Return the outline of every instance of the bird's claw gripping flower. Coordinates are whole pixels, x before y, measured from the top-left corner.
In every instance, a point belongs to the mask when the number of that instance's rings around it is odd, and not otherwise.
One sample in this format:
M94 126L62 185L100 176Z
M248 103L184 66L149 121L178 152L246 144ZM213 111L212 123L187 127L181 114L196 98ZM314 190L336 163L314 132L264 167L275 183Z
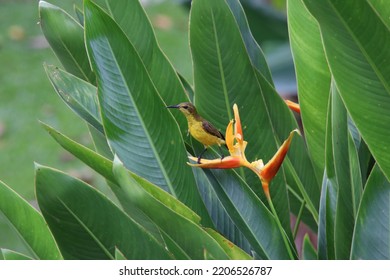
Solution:
M246 159L245 153L245 149L248 143L244 139L242 128L237 105L235 103L233 107L235 121L231 120L226 129L226 135L225 133L226 142L230 155L222 159L214 159L210 160L206 159L202 159L200 164L187 163L191 166L204 168L227 169L241 167L247 167L257 174L261 181L265 193L269 198L269 188L268 188L270 181L274 178L282 163L286 155L295 132L299 134L299 130L293 130L270 161L265 166L262 160L250 162ZM193 157L189 157L192 161L197 161L197 158ZM234 126L234 132L233 129L233 124Z

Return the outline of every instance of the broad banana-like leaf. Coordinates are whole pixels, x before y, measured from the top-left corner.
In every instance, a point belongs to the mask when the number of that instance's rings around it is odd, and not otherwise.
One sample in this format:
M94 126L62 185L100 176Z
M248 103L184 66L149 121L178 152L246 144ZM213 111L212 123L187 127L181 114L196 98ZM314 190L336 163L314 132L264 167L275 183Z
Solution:
M308 235L306 234L304 237L303 241L302 250L302 258L305 260L317 260L317 254L315 249L312 244Z
M99 132L104 134L104 132L99 111L99 107L97 93L97 88L91 84L67 72L62 70L55 66L45 64L44 67L49 79L57 93L68 106L77 114L89 124L96 128Z
M227 239L222 235L216 231L209 228L205 228L206 232L214 238L224 250L226 252L230 259L239 260L252 260L253 258L246 253L239 247L238 247L229 240Z
M349 151L349 133L347 119L347 112L336 89L333 87L331 99L332 103L332 109L331 113L332 122L331 131L326 131L331 135L332 141L332 150L326 151L332 154L327 158L333 162L337 193L337 199L335 223L335 255L336 259L348 259L350 254L350 249L355 218L353 209L354 205L353 196L353 188L351 178L351 171ZM328 177L332 178L329 172Z
M24 254L17 252L16 252L12 250L4 249L0 249L1 252L3 256L4 261L5 260L33 260L32 258Z
M41 214L19 195L9 187L0 181L0 210L5 217L14 228L30 253L29 257L36 259L47 259L51 260L56 259L63 259L54 238Z
M301 115L308 149L314 165L317 178L322 180L323 171L325 167L325 141L327 114L327 109L331 83L331 75L328 66L323 48L320 31L317 23L315 19L306 8L302 0L288 0L287 5L289 33L297 80L299 102L301 109Z
M267 80L271 84L273 85L273 82L270 70L266 61L262 50L259 46L252 34L245 14L240 2L236 0L226 0L226 4L229 5L230 10L232 13L239 29L248 54L253 65Z
M320 27L323 44L329 66L345 106L360 133L378 164L386 176L390 178L390 137L390 63L390 48L384 46L390 45L389 10L384 1L349 1L329 0L325 1L303 0L309 11L316 19Z
M333 85L330 99L327 130L326 163L326 172L322 194L320 212L319 246L318 255L320 259L349 259L355 218L361 195L362 189L362 177L357 152L356 143L353 139L348 123L348 115L346 110L335 85Z
M318 234L318 259L326 259L330 260L335 259L335 221L337 198L337 184L333 159L332 130L332 99L329 95L328 106L327 123L326 132L327 130L325 145L325 167L321 191L319 211Z
M115 259L118 260L126 260L126 258L122 252L117 248L115 248Z
M216 127L223 131L230 119L232 119L232 104L237 103L244 128L244 136L248 143L246 151L248 160L262 159L266 162L273 156L278 146L297 125L293 116L262 72L259 72L253 62L253 57L248 54L249 50L255 50L258 57L262 54L253 47L258 45L250 45L247 38L251 39L250 32L247 28L245 19L237 19L238 15L243 15L240 4L230 1L218 0L214 1L194 0L192 4L190 20L190 43L194 64L195 102L199 112L207 119L213 122ZM319 204L319 185L312 176L305 176L301 171L309 173L312 167L305 150L302 140L294 140L291 149L291 160L297 176L289 176L293 181L289 182L295 188L298 184L302 185L301 189L312 188L317 188L316 195L313 205ZM288 203L285 178L282 169L272 182L271 193L276 209L283 226L291 238ZM261 188L257 178L252 177L246 173L239 173L258 193ZM312 183L302 182L304 178Z
M170 259L174 257L166 250L165 246L158 241L140 225L134 221L102 194L84 182L51 168L36 165L36 191L38 203L44 217L50 228L65 259L115 259L115 248L119 249L128 259Z
M265 205L254 193L246 183L240 181L241 179L234 171L226 172L222 170L205 171L218 198L226 210L229 216L237 226L241 232L245 237L251 246L251 251L255 252L259 259L289 259L290 257L283 240L282 234L277 225L275 218ZM294 245L292 250L295 250Z
M337 195L337 191L334 185L334 180L329 179L325 173L322 187L319 214L318 237L318 246L317 250L318 254L318 259L325 260L331 260L335 259L335 247L334 242L335 234L334 230Z
M362 197L356 220L352 244L351 259L381 259L390 260L390 183L378 166L379 165L375 165L366 184Z
M125 34L142 61L153 83L161 97L167 105L175 105L189 100L189 95L184 88L178 75L170 62L162 51L157 41L156 36L151 23L144 9L138 0L121 0L111 1L99 0L94 2L103 7L112 17ZM176 118L183 135L187 135L187 124L185 119L181 116Z
M145 178L169 192L189 206L201 216L205 225L211 225L211 221L197 189L194 177L190 168L186 165L187 157L183 139L176 122L168 110L147 70L147 67L130 41L113 19L100 8L90 1L84 1L85 33L88 52L94 69L98 78L98 92L104 129L111 148L131 171Z
M115 157L113 167L113 173L119 185L123 190L124 194L129 201L143 212L161 228L183 251L192 259L203 259L204 255L204 250L206 250L218 259L228 259L228 255L214 238L213 238L198 225L173 211L147 192L132 178L119 160Z
M80 78L93 84L96 82L95 76L91 69L85 47L84 42L84 33L82 25L68 14L68 13L56 6L44 1L39 1L39 7L40 23L43 33L60 61L67 71Z
M116 183L116 180L112 172L112 161L84 146L72 140L48 125L43 124L44 127L49 133L63 148L71 153L90 167L100 174L109 181ZM163 203L166 206L170 208L174 211L196 223L200 223L200 217L189 208L179 201L174 200L172 196L157 186L140 177L133 173L131 173L135 180L148 192Z

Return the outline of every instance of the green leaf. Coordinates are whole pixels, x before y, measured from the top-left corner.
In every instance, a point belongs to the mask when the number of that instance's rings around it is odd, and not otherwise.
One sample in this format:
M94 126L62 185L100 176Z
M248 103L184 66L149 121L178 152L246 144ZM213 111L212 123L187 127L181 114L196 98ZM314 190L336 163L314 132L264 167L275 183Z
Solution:
M48 41L53 50L67 71L80 78L93 84L95 83L95 76L90 67L87 54L85 49L83 27L73 18L63 10L45 1L39 1L39 9L40 23L43 33Z
M89 83L75 76L52 65L46 65L45 63L44 67L49 79L57 93L68 106L77 114L88 123L94 127L100 132L104 134L103 127L101 123L97 93L97 88Z
M115 248L115 259L118 260L127 260L123 253L117 248Z
M197 183L200 192L203 200L215 224L215 228L223 235L244 250L249 253L253 250L252 249L242 230L238 227L236 222L230 217L226 206L220 198L218 194L214 189L215 179L210 180L208 176L212 176L209 171L199 168L194 167L193 170ZM231 188L235 188L234 183L230 181L232 185L231 184ZM234 180L238 188L240 183ZM241 197L242 201L246 198ZM207 171L208 175L205 175Z
M318 210L320 192L320 188L315 176L312 176L315 172L307 153L303 138L299 137L295 137L290 146L287 157L284 162L284 167L287 183L292 188L295 193L300 194L301 198L305 200L307 205L307 208L312 215L314 220L318 220ZM264 77L257 72L259 81L261 85L261 89L265 97L266 104L269 109L269 117L273 122L272 126L275 133L279 136L275 140L279 145L291 131L297 127L297 124L290 111L272 86L265 81ZM282 203L280 201L280 207L283 207ZM274 199L276 204L279 202Z
M19 195L6 185L0 181L0 210L9 222L14 228L31 254L30 256L37 259L63 259L54 239L41 214Z
M313 161L317 178L321 180L325 166L325 141L327 114L327 109L330 87L331 77L322 44L319 27L314 17L308 11L304 5L302 0L289 0L287 5L289 33L292 52L294 59L297 81L299 102L301 109L301 115L305 133L305 137L310 155Z
M125 0L108 1L104 0L97 0L96 3L105 8L107 12L115 21L127 37L132 46L139 56L150 78L164 102L168 105L174 105L189 100L189 94L187 94L183 86L183 80L181 80L170 62L159 46L151 23L147 16L145 11L138 0L129 1ZM176 118L183 136L187 134L187 123L185 118L181 117Z
M254 251L259 258L264 259L290 259L282 237L281 233L278 228L275 218L260 199L256 196L249 186L240 180L241 180L234 171L226 172L222 170L204 170L207 176L218 197L230 218L238 228L248 241L251 246L251 251Z
M362 185L365 185L370 173L372 168L375 163L371 153L370 152L366 144L363 139L362 139L359 146L358 151L359 164L361 169L362 183Z
M42 166L36 166L36 191L38 203L43 215L54 235L63 255L67 259L114 259L116 246L128 259L170 259L171 255L162 245L140 225L132 220L116 206L102 194L83 182L58 171Z
M174 240L177 244L187 255L193 259L204 259L204 250L206 250L216 258L219 259L226 259L229 257L215 240L197 224L192 221L187 219L171 209L167 207L148 193L132 178L119 160L115 157L113 168L114 175L128 200L147 215L152 220L169 236Z
M356 147L350 129L353 124L349 124L347 112L334 84L329 101L326 147L326 173L324 178L323 187L321 198L320 211L319 238L318 255L320 259L348 259L349 257L356 211L359 203L362 190L362 184L361 171Z
M337 181L337 201L335 227L335 251L337 259L348 259L350 254L350 249L352 238L355 217L354 214L353 188L351 178L351 171L349 149L349 142L348 140L350 136L348 128L347 117L347 112L336 89L333 86L331 101L332 99L332 124L331 131L327 132L332 134L332 155L329 159L333 161L336 183ZM360 173L360 168L356 171Z
M356 221L352 245L351 259L390 259L390 183L378 166L379 165L375 165L368 180L364 190Z
M287 19L285 13L272 8L269 3L265 2L259 2L247 1L243 0L245 1L241 1L250 25L251 32L255 38L261 45L265 45L269 43L288 41L288 36Z
M93 67L97 74L98 80L98 92L104 128L111 148L131 171L161 187L178 198L200 215L205 225L211 225L210 219L196 187L195 180L190 168L186 165L187 157L183 140L174 118L166 108L146 68L137 51L116 23L96 5L89 1L85 1L84 10L87 48Z
M107 142L106 136L101 133L101 132L91 125L88 125L89 132L93 141L94 146L96 151L103 156L109 159L113 159L113 154Z
M382 12L378 12L378 7L384 7L385 3L376 2L375 6L368 1L344 1L332 0L322 1L304 0L306 6L319 23L324 47L329 66L336 83L342 99L353 121L360 132L371 152L386 176L390 178L390 137L390 63L390 48L384 47L390 45L389 16L389 8L384 8ZM386 10L387 14L383 14Z
M367 0L372 9L376 12L377 15L389 29L390 27L390 19L389 15L390 13L390 9L389 5L385 1L377 0Z
M302 222L315 232L317 232L318 228L318 213L317 216L317 220L315 220L309 207L311 207L306 204L302 198L300 194L296 193L295 191L290 188L289 189L289 202L291 211L296 217L299 216L300 210L303 212L301 214L301 222ZM302 210L301 209L302 205L303 201L304 205ZM318 212L318 210L315 211Z
M269 119L264 112L266 112L265 104L260 95L260 87L256 77L255 71L249 57L238 26L232 13L225 1L221 0L212 1L200 0L193 0L190 18L190 43L194 64L195 102L199 113L214 124L218 129L223 130L233 115L232 109L233 103L237 103L244 129L244 136L249 143L246 151L247 157L251 160L258 158L269 159L277 149L271 129ZM283 209L276 205L281 221L288 232L289 226L289 211L287 207L287 192L281 172L272 182L275 200L284 204ZM252 178L252 186L257 186L261 189L258 179ZM262 149L258 149L256 142L261 142ZM256 104L256 110L251 110L253 104ZM262 141L258 141L261 132Z
M266 163L274 154L290 132L298 126L292 114L273 88L272 84L254 67L252 58L248 53L250 49L243 39L243 31L242 24L245 20L237 21L236 16L243 13L232 9L238 9L242 7L229 1L230 5L222 0L211 1L201 0L193 0L192 5L190 23L190 44L193 57L194 69L194 78L196 91L195 100L199 113L214 124L220 131L224 129L229 120L233 118L232 106L235 102L240 110L240 115L244 131L244 138L248 143L246 154L249 161L261 159ZM291 158L297 176L292 175L288 177L290 185L300 185L302 190L308 188L317 189L314 205L318 204L319 198L319 184L313 180L313 175L304 177L302 171L309 174L312 167L308 160L302 139L294 140L290 151L294 154ZM288 202L285 177L282 169L271 184L271 193L278 215L287 234L291 237ZM256 192L261 196L261 185L258 179L250 174L241 171L241 175ZM313 183L301 182L302 178Z
M112 168L113 164L112 161L86 147L74 141L47 125L43 124L44 127L55 140L65 149L104 177L109 181L116 183L116 179L112 172ZM200 223L200 217L189 208L175 199L165 191L133 173L129 172L133 177L143 188L166 206L179 213L179 214L196 223ZM113 189L114 193L117 190Z
M228 255L230 259L235 260L252 260L253 258L246 253L241 249L234 244L229 240L225 238L225 237L214 230L213 229L205 228L206 232L215 239Z
M237 25L239 29L244 43L252 64L267 80L272 86L273 84L272 76L266 60L264 54L262 50L259 46L252 34L245 14L240 2L236 0L226 0L226 4L230 7L229 8L233 15Z
M0 249L1 253L3 254L4 260L32 260L32 258L21 253L6 249Z
M77 17L78 21L80 24L81 25L85 24L84 23L84 17L82 9L81 9L76 5L74 5L74 10Z
M318 239L318 259L335 259L335 221L337 198L337 185L333 155L332 129L333 125L332 105L332 97L330 94L328 102L328 106L325 147L325 169L322 184L320 201L319 212Z
M319 214L318 237L318 259L325 260L330 260L335 259L335 247L334 242L335 234L334 229L335 219L336 205L337 195L337 191L334 185L333 181L326 177L325 173L322 187Z
M302 256L304 260L317 260L317 254L315 249L312 244L308 235L307 234L304 236L303 243L302 252Z
M181 260L190 260L191 258L185 251L184 249L180 247L178 243L170 236L165 232L163 231L161 231L161 233L164 239L166 246L170 252L174 255L176 259Z
M356 217L358 208L360 203L363 190L362 176L360 164L358 154L357 148L352 138L351 133L348 133L348 150L349 158L350 174L351 188L352 202L353 212L353 216Z
M133 220L141 225L157 240L162 242L162 237L160 231L152 221L143 213L130 204L128 202L124 197L123 192L116 184L115 179L112 173L112 162L108 159L101 155L96 153L89 149L73 141L47 125L43 124L44 127L59 144L81 160L106 178L108 185L119 201L122 208ZM172 201L171 197L165 192L141 178L133 174L132 174L144 187L158 199L162 200L170 207L174 207L177 211L198 222L200 219L195 213L181 204L178 206L179 203L171 203Z

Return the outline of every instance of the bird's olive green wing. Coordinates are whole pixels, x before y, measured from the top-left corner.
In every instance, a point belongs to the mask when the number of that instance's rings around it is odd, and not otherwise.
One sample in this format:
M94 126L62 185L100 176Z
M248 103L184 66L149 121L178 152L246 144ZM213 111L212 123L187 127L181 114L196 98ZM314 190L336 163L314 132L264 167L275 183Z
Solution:
M224 140L225 140L223 134L210 123L208 121L204 120L202 122L202 126L204 130L208 132L208 133Z

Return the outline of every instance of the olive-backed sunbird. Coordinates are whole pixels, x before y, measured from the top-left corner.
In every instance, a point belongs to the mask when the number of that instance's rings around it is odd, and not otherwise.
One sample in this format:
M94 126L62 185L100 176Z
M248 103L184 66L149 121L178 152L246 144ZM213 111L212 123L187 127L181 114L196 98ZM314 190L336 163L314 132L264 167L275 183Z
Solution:
M189 133L198 141L203 144L205 149L202 151L198 157L198 163L200 163L201 158L209 146L216 145L220 147L225 144L225 139L222 133L217 129L209 122L200 116L197 112L196 108L192 103L188 102L184 102L177 105L166 106L169 108L174 108L178 109L183 113L187 120Z

